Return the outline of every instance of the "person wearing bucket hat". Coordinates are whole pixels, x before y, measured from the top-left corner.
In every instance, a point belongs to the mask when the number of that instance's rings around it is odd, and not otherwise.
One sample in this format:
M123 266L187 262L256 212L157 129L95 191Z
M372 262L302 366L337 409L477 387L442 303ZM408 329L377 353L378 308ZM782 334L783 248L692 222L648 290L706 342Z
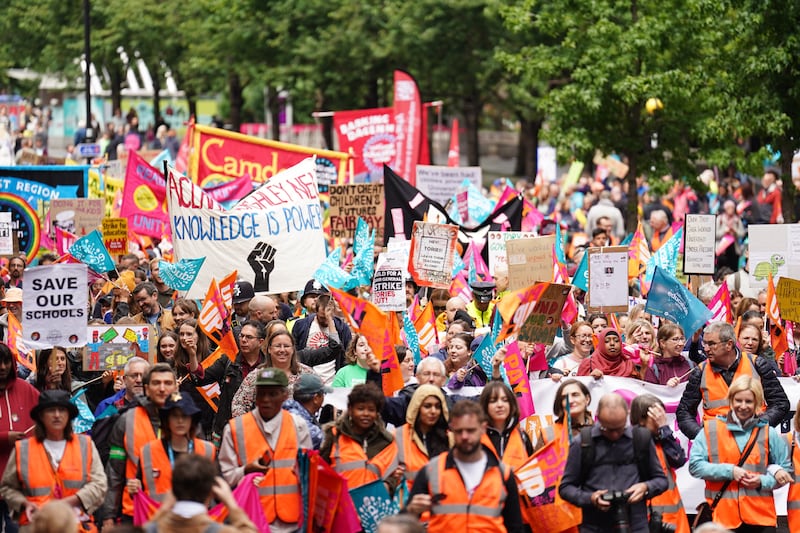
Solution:
M493 293L496 286L493 281L475 281L469 284L472 290L473 300L467 305L466 312L474 319L475 327L480 328L489 327L494 312Z
M70 394L62 390L46 390L40 394L38 404L31 410L30 417L35 421L33 438L17 441L4 471L0 488L0 494L11 509L19 513L20 531L30 531L30 520L39 508L50 500L61 500L74 508L86 531L97 531L90 517L103 501L107 486L107 480L99 454L91 438L86 435L73 433L72 420L78 416L78 409L70 400Z
M0 316L0 341L6 342L8 334L8 323L9 313L13 314L16 319L21 323L22 319L22 298L23 294L22 289L16 288L6 288L4 297L0 301L7 310L7 313Z
M302 518L302 502L300 482L297 473L297 454L300 449L309 449L313 446L307 425L303 419L281 408L288 397L289 378L282 370L272 367L259 367L256 371L256 406L252 411L231 420L225 428L220 448L219 461L222 476L232 486L236 486L246 474L257 473L259 499L271 531L280 533L296 531Z
M315 450L320 448L323 437L323 433L317 415L324 403L325 395L334 391L331 387L325 386L320 377L315 374L302 374L293 387L293 398L285 401L283 405L284 409L304 419L307 424Z
M216 456L216 447L211 443L196 437L201 412L189 394L179 391L172 394L159 410L161 421L161 438L145 444L142 450L136 479L128 480L128 489L132 494L141 489L154 500L162 503L171 489L173 468L177 458L185 454L196 454L201 455L213 461Z

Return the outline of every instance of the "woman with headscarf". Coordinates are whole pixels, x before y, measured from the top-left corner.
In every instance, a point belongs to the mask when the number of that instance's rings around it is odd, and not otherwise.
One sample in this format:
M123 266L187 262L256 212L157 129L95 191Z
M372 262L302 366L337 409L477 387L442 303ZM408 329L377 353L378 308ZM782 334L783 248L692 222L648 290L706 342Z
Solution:
M417 472L425 466L433 458L449 449L450 443L448 432L449 411L444 394L440 388L429 384L422 384L416 390L412 396L406 412L406 424L395 429L394 434L398 449L398 464L405 467L404 476L410 486L413 482Z
M598 344L591 356L581 362L578 368L577 376L591 376L599 380L605 375L621 377L631 377L640 378L640 374L633 362L623 354L620 335L614 328L605 328L598 336Z

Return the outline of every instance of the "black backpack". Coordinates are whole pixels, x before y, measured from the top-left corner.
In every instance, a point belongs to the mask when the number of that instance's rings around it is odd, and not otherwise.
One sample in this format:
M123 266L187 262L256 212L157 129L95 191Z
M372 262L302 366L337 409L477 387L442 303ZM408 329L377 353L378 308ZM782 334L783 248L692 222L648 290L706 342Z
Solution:
M639 475L640 481L646 481L649 477L650 472L649 457L650 444L652 440L652 435L649 429L639 426L632 427L633 436L634 462L636 463ZM591 435L592 426L581 428L581 484L587 479L590 469L594 465L595 457L594 441ZM629 463L619 463L622 464L631 464Z

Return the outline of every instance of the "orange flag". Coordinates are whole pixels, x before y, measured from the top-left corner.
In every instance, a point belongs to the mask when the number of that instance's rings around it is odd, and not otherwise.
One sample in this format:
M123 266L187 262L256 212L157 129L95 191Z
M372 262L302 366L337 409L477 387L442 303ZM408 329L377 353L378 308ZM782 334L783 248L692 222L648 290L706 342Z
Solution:
M372 350L381 362L382 383L384 394L390 396L403 387L404 382L395 350L395 345L400 344L400 326L395 312L385 313L370 302L351 295L346 292L330 287L332 295L339 305L353 330L365 336Z
M771 340L771 345L774 350L776 360L789 349L788 340L785 329L781 320L780 311L773 278L771 273L769 273L768 280L766 302L766 315L769 321L769 328Z
M235 360L238 349L231 327L230 316L231 312L230 307L226 307L224 299L216 280L213 277L201 308L198 323L203 332L219 346L213 355L220 351L226 355L231 361ZM213 358L209 356L206 360Z
M17 362L21 364L33 372L36 372L36 364L35 351L26 345L23 338L21 324L13 313L8 312L8 331L7 344L17 359Z
M426 348L432 344L439 343L432 303L429 301L414 322L414 327L418 334L420 349L427 354Z

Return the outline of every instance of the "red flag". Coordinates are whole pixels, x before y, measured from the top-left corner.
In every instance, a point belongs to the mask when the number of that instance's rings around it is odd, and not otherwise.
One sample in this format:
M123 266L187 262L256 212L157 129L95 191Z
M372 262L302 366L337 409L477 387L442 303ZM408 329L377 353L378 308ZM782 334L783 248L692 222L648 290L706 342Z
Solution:
M418 160L418 164L425 165L431 165L430 149L429 144L429 131L428 110L431 106L429 103L422 106L421 128L420 143L420 151ZM441 108L437 107L436 110L437 114L441 112Z
M568 324L572 324L578 316L578 306L571 290L566 299L562 310L561 319ZM569 285L570 281L567 269L565 265L557 260L557 256L554 245L553 250L554 271L553 278L554 283Z
M186 174L187 170L189 167L189 160L193 133L195 120L193 115L189 121L187 129L184 137L179 148L175 163L175 168L178 173Z
M55 225L56 243L56 252L61 256L66 255L69 249L77 240L77 236Z
M789 348L787 336L780 315L780 311L772 273L769 273L768 280L766 302L766 316L769 320L769 326L771 341L771 345L774 350L776 360L786 352Z
M419 159L419 155L421 136L421 121L422 107L420 94L415 79L409 74L403 71L394 70L394 95L393 106L394 120L396 127L396 159L394 165L390 165L393 171L402 176L406 176L410 184L415 185L416 179L416 165Z
M403 387L404 383L394 346L400 341L400 327L395 312L386 313L370 302L351 295L343 291L330 287L331 292L342 310L351 327L357 332L365 336L372 350L381 362L381 368L383 389L386 396L391 396Z
M396 142L394 116L394 112L391 107L358 110L336 111L333 117L333 124L337 137L340 151L354 155L349 161L354 175L363 177L369 175L373 181L377 181L383 176L383 164L392 165L396 158Z
M458 119L452 119L450 144L448 152L448 160L447 167L456 167L460 166L460 153L459 130L459 124Z

